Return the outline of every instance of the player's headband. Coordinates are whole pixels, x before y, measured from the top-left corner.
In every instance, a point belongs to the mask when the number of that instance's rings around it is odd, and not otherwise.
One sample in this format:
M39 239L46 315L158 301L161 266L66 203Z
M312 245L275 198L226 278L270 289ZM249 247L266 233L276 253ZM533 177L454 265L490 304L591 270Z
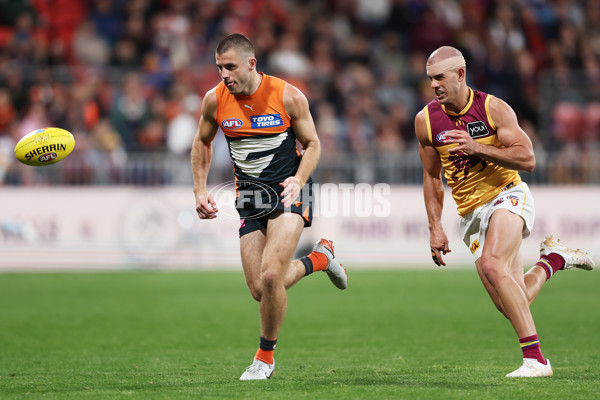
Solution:
M466 66L466 62L463 56L453 56L431 65L427 65L426 70L428 76L433 77L441 74L447 71L454 69L463 68Z

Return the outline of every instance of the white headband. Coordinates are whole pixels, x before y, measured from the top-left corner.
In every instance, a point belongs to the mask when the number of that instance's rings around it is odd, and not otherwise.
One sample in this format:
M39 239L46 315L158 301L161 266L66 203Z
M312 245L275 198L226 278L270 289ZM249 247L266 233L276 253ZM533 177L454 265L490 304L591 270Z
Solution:
M450 57L434 64L426 66L427 75L431 77L437 76L449 70L461 68L466 68L466 62L463 56L453 56L455 57Z

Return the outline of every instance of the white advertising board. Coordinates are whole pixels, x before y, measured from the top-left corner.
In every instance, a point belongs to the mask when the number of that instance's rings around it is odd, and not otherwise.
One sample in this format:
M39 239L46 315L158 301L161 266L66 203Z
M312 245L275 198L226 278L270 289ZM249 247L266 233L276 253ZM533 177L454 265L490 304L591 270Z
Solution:
M195 212L195 201L190 187L135 188L131 187L39 187L18 188L3 187L0 191L0 271L127 269L149 268L170 269L240 269L238 229L240 223L233 205L234 193L218 197L219 215L215 220L199 220ZM433 267L430 256L427 221L421 186L355 185L340 185L326 184L315 188L316 204L313 226L304 231L298 250L307 250L320 236L333 239L339 260L348 268ZM532 186L536 207L536 222L531 237L524 241L521 254L526 264L535 263L539 254L539 243L546 234L555 234L567 245L584 248L596 259L600 258L600 188L583 186ZM458 236L458 217L451 195L446 192L443 222L453 252L444 257L449 267L467 267L473 264L471 254Z

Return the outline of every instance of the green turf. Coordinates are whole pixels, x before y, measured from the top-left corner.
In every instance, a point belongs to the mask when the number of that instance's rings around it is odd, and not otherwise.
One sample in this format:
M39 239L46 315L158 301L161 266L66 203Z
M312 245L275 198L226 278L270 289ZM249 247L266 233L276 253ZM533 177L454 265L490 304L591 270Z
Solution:
M127 398L144 399L210 398L215 399L573 399L597 398L600 389L600 311L598 307L600 276L597 272L569 271L558 273L543 289L533 308L545 356L552 360L555 376L551 378L509 380L503 376L520 365L521 356L516 337L506 320L494 308L473 270L437 270L350 271L350 288L343 292L334 288L322 272L303 280L289 291L289 306L276 353L277 366L274 378L265 382L239 382L239 376L250 362L258 344L258 308L245 287L242 273L227 272L194 273L0 274L0 398L97 399Z

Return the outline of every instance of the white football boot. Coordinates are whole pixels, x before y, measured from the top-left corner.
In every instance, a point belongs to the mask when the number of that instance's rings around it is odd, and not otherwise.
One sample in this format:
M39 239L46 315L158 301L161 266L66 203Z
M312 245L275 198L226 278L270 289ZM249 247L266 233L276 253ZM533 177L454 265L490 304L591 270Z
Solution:
M245 372L241 375L240 380L266 380L270 378L273 374L275 365L275 361L273 364L268 364L262 361L255 359L251 365L247 367Z
M507 374L506 377L516 378L523 377L542 377L553 376L553 372L550 363L549 359L546 359L547 364L545 365L541 363L536 359L524 358L523 361L523 365L519 368L511 373Z
M591 257L586 252L579 249L576 250L567 248L560 242L560 239L554 239L553 236L548 236L540 243L540 255L544 255L546 256L551 253L555 253L561 256L565 261L564 269L578 268L585 270L592 270L595 264Z
M326 272L333 284L338 288L342 290L346 289L348 284L348 278L345 270L335 259L333 242L323 238L314 245L313 250L325 254L328 260L328 265L324 272Z

